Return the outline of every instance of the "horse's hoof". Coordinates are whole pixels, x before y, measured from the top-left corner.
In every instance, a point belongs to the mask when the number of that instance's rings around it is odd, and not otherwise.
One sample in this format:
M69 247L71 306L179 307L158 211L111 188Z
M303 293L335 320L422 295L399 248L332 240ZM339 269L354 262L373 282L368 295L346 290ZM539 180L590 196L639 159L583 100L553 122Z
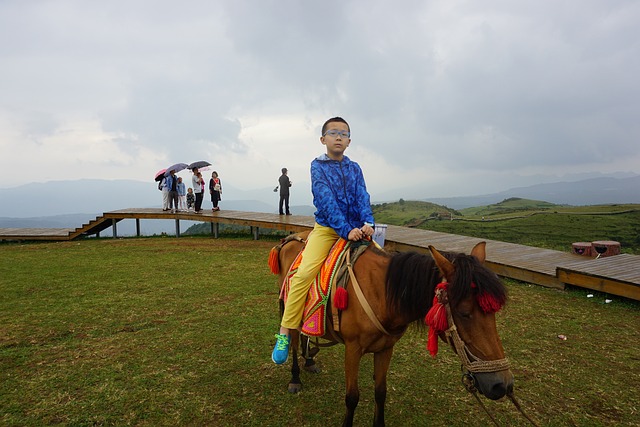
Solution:
M307 366L303 366L303 369L308 372L316 374L319 374L321 371L317 364L312 364L314 365Z
M295 394L301 391L302 389L302 384L299 384L289 383L288 389L289 393Z

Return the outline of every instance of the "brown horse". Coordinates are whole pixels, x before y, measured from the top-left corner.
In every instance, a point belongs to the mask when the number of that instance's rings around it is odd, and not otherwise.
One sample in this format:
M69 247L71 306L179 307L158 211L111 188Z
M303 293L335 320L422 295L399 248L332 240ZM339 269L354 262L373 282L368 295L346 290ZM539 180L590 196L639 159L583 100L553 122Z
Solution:
M342 311L339 334L345 344L346 411L342 426L352 426L354 413L359 400L358 374L361 357L366 353L374 353L375 407L373 426L383 426L387 384L386 377L395 344L402 336L410 323L421 324L432 306L443 308L445 316L444 328L431 333L430 348L437 347L438 335L444 342L449 342L461 359L471 382L487 398L495 400L513 392L513 376L506 361L503 348L496 328L495 313L506 300L506 290L498 277L483 264L485 257L485 243L481 242L474 247L470 255L441 253L430 246L431 257L416 252L388 253L369 246L353 265L354 278L376 319L368 315L354 288L353 279L348 285L348 307ZM298 252L303 249L303 242L288 239L272 250L270 264L274 273L279 273L282 280ZM291 393L301 389L298 360L299 332L292 332L291 340L292 362L292 376L289 386ZM308 345L302 345L302 351L308 369L314 370L313 355L309 354ZM377 319L383 330L373 324ZM302 336L302 344L307 344L307 338ZM437 286L445 281L449 284ZM305 232L299 236L305 238Z

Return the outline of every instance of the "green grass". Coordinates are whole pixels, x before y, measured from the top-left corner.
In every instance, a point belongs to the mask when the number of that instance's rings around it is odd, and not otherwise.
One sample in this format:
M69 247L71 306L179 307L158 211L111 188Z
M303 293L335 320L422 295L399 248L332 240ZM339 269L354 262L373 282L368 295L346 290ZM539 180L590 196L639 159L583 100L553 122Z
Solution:
M548 203L523 199L508 199L498 204L461 210L453 220L434 217L433 212L444 210L430 203L422 202L405 202L374 206L374 213L377 222L398 225L409 226L448 233L482 238L570 252L574 242L589 242L603 240L620 241L622 253L640 254L640 205L605 205L577 207L554 205Z
M126 425L149 426L199 425L227 426L340 425L344 409L343 347L323 349L317 359L324 371L317 375L303 373L304 391L296 396L286 392L290 366L275 366L269 359L278 323L277 285L265 262L273 240L181 238L88 239L70 243L0 244L0 424L6 426L83 425ZM509 281L510 302L498 316L498 327L516 378L516 392L526 409L545 426L640 426L640 399L636 388L640 380L640 304L614 297L611 304L604 304L605 294L586 299L586 291L560 291ZM460 383L459 363L451 350L442 344L438 359L432 360L425 349L426 333L411 329L396 347L388 379L387 424L391 426L490 425L488 419ZM371 425L373 409L372 356L364 357L360 378L361 400L356 415L356 425ZM485 403L502 425L527 425L507 401ZM558 333L568 336L566 341L558 340Z

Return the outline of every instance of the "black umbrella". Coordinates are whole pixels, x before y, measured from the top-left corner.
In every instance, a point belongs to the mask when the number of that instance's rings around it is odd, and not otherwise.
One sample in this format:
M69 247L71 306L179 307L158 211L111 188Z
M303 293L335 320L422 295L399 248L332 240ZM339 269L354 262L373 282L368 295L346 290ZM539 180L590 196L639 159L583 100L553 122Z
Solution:
M185 163L176 163L175 165L169 166L164 174L164 176L168 176L170 174L171 170L174 170L176 173L188 167L189 166Z
M187 169L193 170L191 169L197 168L199 169L210 165L212 164L206 161L197 161L188 165Z

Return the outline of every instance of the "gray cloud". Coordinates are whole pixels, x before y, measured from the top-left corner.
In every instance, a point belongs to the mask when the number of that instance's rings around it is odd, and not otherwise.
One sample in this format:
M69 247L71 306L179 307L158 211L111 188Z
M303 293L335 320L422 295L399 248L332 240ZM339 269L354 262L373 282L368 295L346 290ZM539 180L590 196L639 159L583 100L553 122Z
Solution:
M266 147L263 156L278 150L283 141L266 138L242 139L248 125L280 115L304 124L314 136L322 119L339 113L352 123L355 147L365 147L380 156L388 167L422 174L438 168L478 175L488 171L536 176L574 170L597 172L629 170L632 158L640 160L639 137L640 90L636 76L640 73L639 4L634 1L505 2L501 1L404 2L394 5L381 0L336 2L262 1L119 2L93 3L55 0L36 2L0 2L0 93L0 135L9 135L13 144L54 135L64 144L59 129L81 120L96 120L104 133L123 151L149 149L167 159L183 158L194 160L222 151L242 157L255 155L253 143ZM384 185L400 187L406 177L390 177ZM262 182L256 173L255 186ZM640 173L640 165L630 171Z

